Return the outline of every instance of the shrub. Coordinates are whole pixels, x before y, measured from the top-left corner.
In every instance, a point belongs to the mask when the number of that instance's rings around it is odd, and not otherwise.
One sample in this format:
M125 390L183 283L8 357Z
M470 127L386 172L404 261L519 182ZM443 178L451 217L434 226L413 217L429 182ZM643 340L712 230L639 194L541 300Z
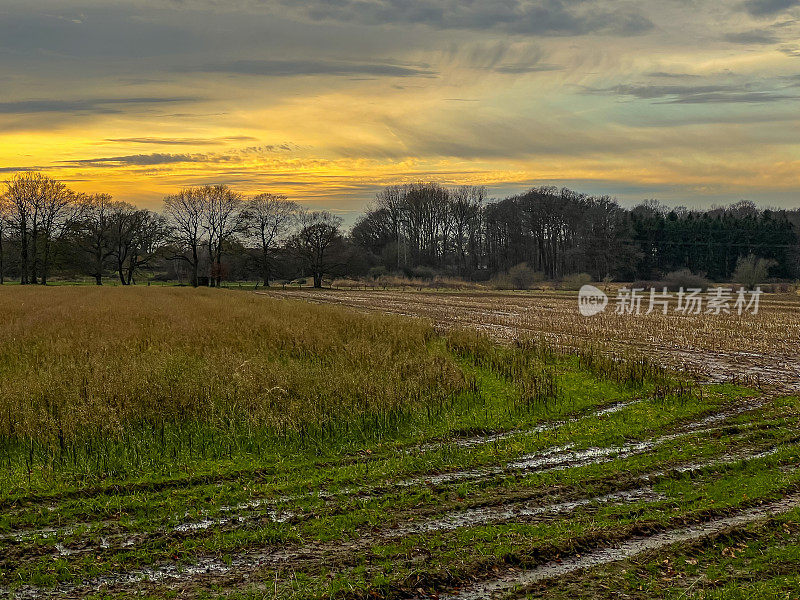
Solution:
M436 270L430 267L424 266L417 266L411 270L411 275L414 277L426 280L433 280L438 274Z
M386 267L382 265L378 265L369 269L369 275L372 279L376 280L383 276L388 274Z
M732 278L734 282L739 283L748 288L753 288L760 283L764 282L768 276L768 272L771 267L777 264L774 260L762 258L751 254L745 257L740 257L737 261L737 265Z
M545 278L544 273L536 271L529 267L527 263L523 262L512 267L508 270L508 278L515 289L528 289L536 283L542 282Z
M702 273L694 274L688 268L675 271L669 272L665 277L662 285L654 287L666 287L672 291L676 291L681 288L685 289L694 288L705 290L712 284Z
M562 288L568 290L579 290L582 286L592 282L592 277L587 273L575 273L563 277L562 282Z

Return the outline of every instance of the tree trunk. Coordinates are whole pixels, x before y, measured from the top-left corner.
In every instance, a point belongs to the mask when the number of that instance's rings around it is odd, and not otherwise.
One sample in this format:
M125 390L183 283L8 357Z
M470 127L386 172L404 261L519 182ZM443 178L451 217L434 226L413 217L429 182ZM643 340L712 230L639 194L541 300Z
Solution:
M192 264L191 281L192 286L196 288L198 287L198 256L197 247L195 244L192 248L193 260Z
M20 224L20 256L21 260L20 271L20 284L25 286L28 282L28 273L29 269L28 264L28 246L27 225L25 217L21 217Z
M264 287L269 287L270 283L271 275L269 265L269 258L267 249L265 244L262 241L262 271L263 281Z
M42 266L41 281L41 285L47 285L47 280L49 268L50 250L50 244L49 237L46 237L44 244L44 254Z
M122 261L118 260L118 270L117 268L119 278L121 283L124 286L129 284L126 280L125 275L125 270Z
M102 274L95 274L96 285L100 286L103 285L102 282Z
M31 275L30 282L34 285L38 283L38 228L35 219L34 221L31 237Z
M313 276L313 287L316 288L321 288L322 286L322 280L323 276L322 273L314 273Z

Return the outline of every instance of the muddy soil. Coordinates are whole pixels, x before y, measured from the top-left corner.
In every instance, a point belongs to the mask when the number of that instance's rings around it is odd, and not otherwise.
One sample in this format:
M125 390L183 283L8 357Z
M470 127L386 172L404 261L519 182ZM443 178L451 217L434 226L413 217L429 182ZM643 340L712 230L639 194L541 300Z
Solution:
M577 311L577 295L544 293L503 295L487 293L435 293L394 291L322 290L275 290L255 292L274 297L300 299L316 303L342 305L369 312L377 312L430 319L439 328L473 328L501 341L509 341L525 335L541 336L563 347L573 347L582 343L599 344L622 351L631 350L641 352L669 367L682 369L710 382L741 382L786 394L800 392L800 298L780 296L763 302L758 315L748 319L732 315L701 315L696 318L658 315L602 315L598 319L581 317ZM614 340L609 340L608 331L614 331Z
M800 505L800 495L791 495L779 501L762 506L741 511L734 515L687 527L664 532L646 537L637 537L615 545L578 556L550 563L519 573L513 573L491 580L481 582L451 594L439 596L440 600L483 600L499 597L511 591L520 589L548 579L558 578L576 571L626 559L647 551L660 549L678 543L698 540L703 538L721 534L727 530L794 509Z
M152 586L182 587L213 582L223 583L240 578L264 568L292 568L300 570L332 561L346 565L350 553L389 540L407 536L503 522L528 522L545 518L552 518L596 505L607 504L627 504L637 502L655 502L664 499L652 490L650 483L666 476L664 472L656 471L637 478L644 486L623 489L594 497L547 502L535 501L503 501L499 503L458 510L416 519L403 525L367 531L347 542L276 548L243 552L226 561L213 557L202 557L193 563L185 565L170 564L109 574L78 585L59 585L54 588L24 587L16 590L15 597L22 599L59 596L79 597L100 591L121 591L145 585ZM756 452L730 454L706 461L674 467L671 471L679 473L700 472L709 468L767 456L775 453L777 449ZM142 541L138 536L116 541L123 547L129 547ZM55 544L55 554L66 556L77 552ZM102 540L99 548L108 548L107 542Z

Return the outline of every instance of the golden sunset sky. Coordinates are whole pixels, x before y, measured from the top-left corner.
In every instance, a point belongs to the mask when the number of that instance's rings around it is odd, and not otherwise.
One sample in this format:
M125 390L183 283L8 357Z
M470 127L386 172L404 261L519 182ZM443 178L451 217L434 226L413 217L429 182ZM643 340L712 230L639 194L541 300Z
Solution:
M107 192L143 207L158 208L164 195L187 185L223 182L245 193L281 192L304 204L351 214L362 209L384 184L420 180L487 185L491 196L503 196L536 185L564 185L589 193L610 193L628 205L653 197L672 205L703 206L746 198L770 206L800 206L800 0L693 1L689 0L418 0L203 0L85 1L4 0L0 6L0 167L4 176L22 169L40 169L85 192Z

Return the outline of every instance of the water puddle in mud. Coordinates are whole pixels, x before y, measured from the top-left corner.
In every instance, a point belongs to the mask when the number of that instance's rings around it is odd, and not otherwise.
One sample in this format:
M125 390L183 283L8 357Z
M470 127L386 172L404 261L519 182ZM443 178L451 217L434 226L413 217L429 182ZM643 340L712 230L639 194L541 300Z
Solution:
M202 558L193 564L180 566L172 564L98 577L78 586L62 585L52 589L43 589L31 587L21 588L16 591L17 598L33 598L43 595L51 596L79 592L88 592L146 582L157 583L173 580L183 580L205 575L220 576L243 570L251 571L263 567L280 564L305 555L313 555L315 547L301 547L296 549L245 553L234 557L226 562L216 558ZM390 539L407 535L443 531L551 514L563 514L593 504L634 502L644 500L655 501L662 498L647 487L635 490L617 492L598 497L537 506L531 502L522 502L463 510L397 528L373 532L354 542L353 547L361 547L382 539ZM72 553L62 547L58 549L63 556Z
M642 398L629 401L618 402L583 415L563 420L550 421L525 429L516 429L505 432L478 435L469 437L422 444L408 451L411 453L423 453L433 451L451 444L461 448L470 448L490 444L517 436L533 435L547 431L552 431L571 423L576 423L590 418L612 414L644 401Z
M643 402L642 398L634 400L614 403L587 414L566 420L552 421L546 422L528 429L476 436L449 441L421 444L408 452L421 453L439 450L443 445L452 443L461 448L469 448L489 444L519 435L531 435L559 428L569 423L574 423L584 419L616 413L630 406ZM39 538L62 537L72 534L77 530L78 526L63 528L45 528L28 530L0 535L0 539L12 539L18 542ZM177 532L186 532L207 529L211 527L250 520L259 515L249 517L213 518L204 518L194 522L183 523L171 529ZM257 499L230 506L223 506L218 509L220 513L256 509L305 497L304 496L287 496L276 499ZM268 514L275 522L285 522L293 517L293 513L278 513L272 509ZM320 498L327 498L355 493L356 490L346 489L339 494L328 494L322 491L317 492ZM98 523L87 523L80 526L90 530L97 527Z
M592 465L624 458L650 450L659 445L682 437L714 430L702 428L757 408L766 401L758 402L719 412L684 426L682 431L648 441L601 448L592 448L573 450L571 444L551 448L524 456L502 465L464 470L411 478L390 483L391 487L405 488L420 485L441 485L458 481L475 480L511 472L547 472ZM245 523L265 516L276 522L285 522L296 516L293 512L272 509L263 513L243 516L221 517L207 517L177 525L169 530L181 533L204 530L212 527ZM46 528L2 535L0 539L14 539L18 542L36 538L62 537L73 533L78 527L63 528ZM279 502L289 502L306 496L283 496L276 499L257 499L230 506L223 506L218 509L220 513L252 510L274 505ZM634 400L614 404L595 411L590 416L615 413L642 400ZM321 491L316 492L322 499L357 493L363 496L365 491L346 488L339 493L331 494ZM549 422L521 433L535 433L536 429L554 428L572 421L577 421L586 416L563 421ZM86 524L87 529L92 529L92 524Z
M697 429L658 437L653 440L607 447L594 447L578 450L572 450L572 445L560 446L523 456L500 466L471 469L418 477L396 482L398 487L411 487L422 484L439 485L453 482L479 479L513 472L542 473L599 464L625 458L651 450L660 445L683 437L715 430L713 429Z
M661 495L654 493L651 488L642 488L635 490L617 492L598 497L537 506L534 502L523 502L468 509L416 524L406 525L388 532L385 537L399 537L407 535L450 530L534 517L549 514L561 514L571 512L581 507L596 504L618 502L655 501L663 499Z
M16 597L20 599L63 595L68 593L97 591L106 587L122 587L144 582L155 583L186 580L199 576L222 576L237 571L250 571L272 565L280 565L304 556L318 556L319 546L309 546L292 549L275 549L267 551L243 553L226 562L212 557L201 558L191 565L178 565L172 564L98 577L77 586L63 584L50 589L28 586L15 590ZM391 539L408 535L435 532L536 517L551 514L566 514L584 506L607 503L655 502L664 499L648 486L637 489L615 492L602 496L550 504L538 505L534 502L516 502L461 510L391 529L373 532L354 542L353 547L358 547L384 539ZM699 471L710 467L766 457L778 453L778 448L756 453L728 455L702 463L694 463L675 467L670 471L685 472ZM665 474L665 472L656 472L640 477L643 483ZM483 598L480 593L465 598ZM0 594L8 591L0 589Z
M800 496L794 495L777 502L758 507L741 511L734 515L687 527L645 537L636 538L605 548L557 562L553 562L522 572L479 583L450 595L440 595L441 600L484 600L549 579L559 577L576 571L626 559L647 551L660 549L675 543L695 540L721 533L728 528L744 525L765 517L789 511L800 505Z

